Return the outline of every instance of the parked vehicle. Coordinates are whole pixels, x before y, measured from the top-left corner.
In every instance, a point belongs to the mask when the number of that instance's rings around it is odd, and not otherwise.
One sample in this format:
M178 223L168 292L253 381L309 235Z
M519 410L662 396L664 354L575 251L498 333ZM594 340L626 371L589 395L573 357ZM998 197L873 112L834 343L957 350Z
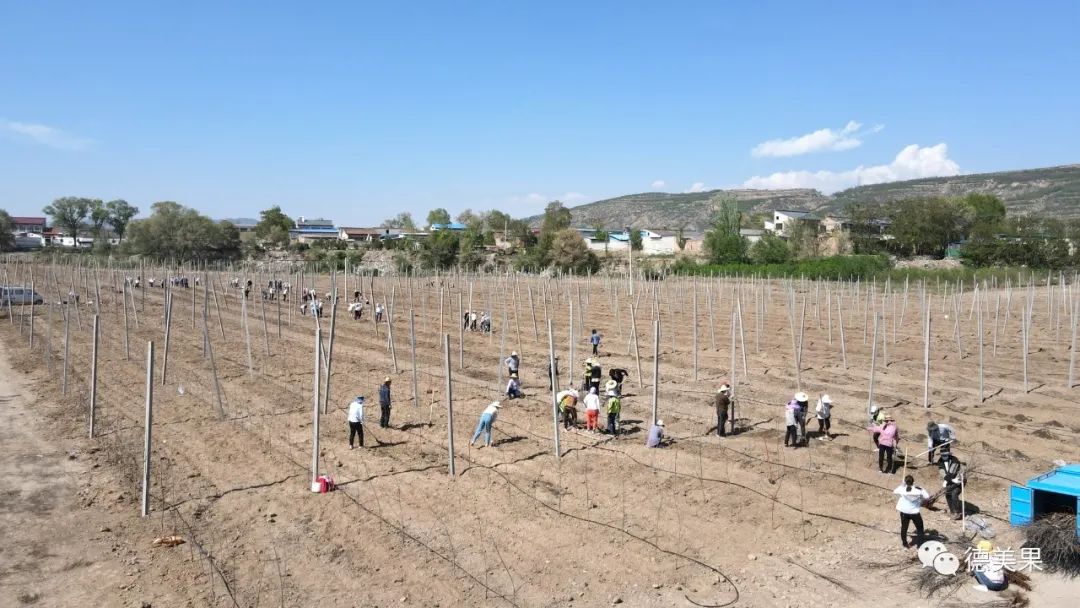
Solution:
M38 305L45 304L42 296L29 288L19 287L6 287L0 287L0 307L6 307L9 305L24 305L33 304Z

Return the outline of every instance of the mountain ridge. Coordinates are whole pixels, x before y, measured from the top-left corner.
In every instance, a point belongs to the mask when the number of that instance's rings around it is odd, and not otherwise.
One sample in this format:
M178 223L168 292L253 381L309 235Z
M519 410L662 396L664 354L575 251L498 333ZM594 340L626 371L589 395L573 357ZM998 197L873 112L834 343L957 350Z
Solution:
M903 199L960 196L975 192L995 195L1002 199L1010 215L1057 215L1062 218L1080 218L1080 163L1050 167L916 179L853 187L828 195L814 189L757 190L753 189L720 189L690 193L643 192L600 200L570 208L573 226L584 227L674 229L683 228L689 231L703 231L710 227L715 211L714 197L734 199L744 213L759 213L779 209L807 210L822 214L841 214L850 203L884 204ZM539 225L542 215L526 218L532 225Z

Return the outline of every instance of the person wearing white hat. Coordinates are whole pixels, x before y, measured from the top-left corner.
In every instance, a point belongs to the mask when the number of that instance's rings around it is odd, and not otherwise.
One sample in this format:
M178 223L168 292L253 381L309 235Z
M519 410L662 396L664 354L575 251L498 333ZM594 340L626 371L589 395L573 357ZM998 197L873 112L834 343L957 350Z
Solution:
M607 433L613 436L617 436L619 427L619 420L621 413L621 397L613 390L608 390L607 393L606 411L607 415Z
M347 419L350 431L349 438L350 449L353 449L354 437L359 436L359 446L364 448L364 437L363 424L364 406L365 398L362 396L357 396L349 405L348 415Z
M491 440L492 428L497 416L498 412L501 407L501 402L495 401L488 405L483 411L478 424L468 446L472 447L482 433L486 433L485 445L490 448L492 444Z
M512 375L519 372L519 368L520 360L517 351L512 351L511 355L505 359L505 363L507 367L508 371L508 375Z
M662 446L664 435L663 431L665 426L663 420L658 419L650 428L646 444L646 447L651 448L657 448Z
M506 389L506 395L508 399L523 398L524 395L521 389L521 385L517 373L511 373Z
M389 428L391 409L391 377L387 376L379 388L380 412L380 428Z
M785 438L785 446L789 446L797 448L801 445L805 437L805 415L808 404L808 396L803 392L799 392L794 395L792 400L787 404L785 414L786 431Z
M714 402L717 418L717 435L720 437L726 437L726 428L730 407L730 386L726 383L721 385L716 394Z
M584 402L586 413L586 430L595 433L598 429L598 419L600 408L600 399L596 388L591 388L589 394L584 398Z
M818 439L823 440L827 439L831 440L833 437L830 432L831 430L831 416L832 398L827 394L823 394L819 399L816 408L816 416L818 423Z

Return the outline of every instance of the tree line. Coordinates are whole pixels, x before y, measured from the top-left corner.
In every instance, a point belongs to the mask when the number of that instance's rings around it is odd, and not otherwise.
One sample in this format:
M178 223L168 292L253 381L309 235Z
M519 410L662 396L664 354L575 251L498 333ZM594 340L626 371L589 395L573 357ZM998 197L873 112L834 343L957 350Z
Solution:
M973 267L1020 266L1051 268L1080 266L1080 252L1074 244L1080 237L1080 219L1064 221L1048 217L1008 216L1004 202L992 195L973 193L962 197L907 199L888 204L859 203L848 205L846 212L849 229L841 234L840 248L857 255L887 254L903 258L922 256L943 258L951 245L958 247L961 261ZM709 264L742 264L775 265L822 257L821 244L815 223L797 221L788 227L787 238L767 233L751 245L740 233L747 220L734 200L719 200L712 229L705 235L704 246Z

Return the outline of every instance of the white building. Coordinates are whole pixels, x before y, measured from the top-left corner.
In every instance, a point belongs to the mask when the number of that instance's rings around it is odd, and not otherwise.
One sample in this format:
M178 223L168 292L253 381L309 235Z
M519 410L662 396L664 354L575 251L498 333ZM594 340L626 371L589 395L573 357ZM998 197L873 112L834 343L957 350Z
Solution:
M821 220L808 211L787 210L775 210L771 221L767 220L764 223L765 230L785 238L790 237L793 225L797 222L801 222L811 224L811 228L814 234L818 232Z

